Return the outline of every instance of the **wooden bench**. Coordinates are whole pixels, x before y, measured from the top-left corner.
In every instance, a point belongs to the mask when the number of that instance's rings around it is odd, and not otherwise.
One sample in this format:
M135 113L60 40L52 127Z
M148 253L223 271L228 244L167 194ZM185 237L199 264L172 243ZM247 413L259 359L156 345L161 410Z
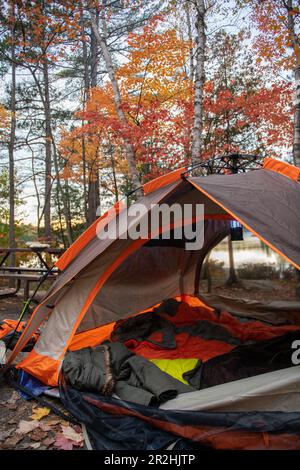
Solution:
M20 289L22 282L24 286L24 298L25 302L29 298L30 283L34 282L38 283L42 280L46 273L50 270L50 266L47 264L47 260L43 258L42 254L57 255L61 255L64 251L59 248L52 248L47 246L35 246L20 248L0 248L0 255L4 256L0 260L0 279L13 280L17 282L14 288L3 290L5 291L0 292L0 298L16 295ZM35 268L18 266L17 267L11 266L4 266L4 264L8 259L11 254L22 254L20 253L31 254L37 257L41 267L33 267ZM58 272L58 269L53 269L46 279L51 279L55 278Z
M35 282L40 282L43 278L47 271L43 272L38 272L38 269L34 270L30 268L14 268L2 268L0 274L0 278L8 280L12 279L17 281L17 285L14 292L9 294L10 295L16 294L20 289L22 281L24 285L24 295L23 297L25 302L29 297L30 287L30 283ZM52 279L56 277L57 273L50 273L47 277L47 279ZM7 270L16 272L3 272ZM6 292L4 295L7 296Z

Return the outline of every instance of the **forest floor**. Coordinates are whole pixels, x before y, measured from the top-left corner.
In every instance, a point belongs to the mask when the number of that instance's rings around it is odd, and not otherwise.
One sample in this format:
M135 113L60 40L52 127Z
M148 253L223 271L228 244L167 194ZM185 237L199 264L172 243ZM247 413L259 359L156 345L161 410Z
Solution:
M33 400L25 400L9 384L0 384L0 449L35 449L39 450L54 449L68 450L73 449L85 449L81 427L73 425L43 407ZM245 281L242 286L228 287L213 284L212 292L231 297L241 297L256 300L270 301L275 299L279 300L290 299L294 298L294 285L290 282L280 282L275 285L269 281ZM0 299L0 321L7 319L17 319L22 308L22 296L13 297ZM204 294L206 286L203 280L203 288Z
M75 450L86 449L83 438L82 431L80 426L75 426L69 422L64 420L32 399L26 400L20 396L19 392L6 383L0 385L0 450ZM18 319L22 306L22 297L17 296L6 298L0 300L0 321L7 319ZM53 398L44 397L48 402L52 402L56 404Z

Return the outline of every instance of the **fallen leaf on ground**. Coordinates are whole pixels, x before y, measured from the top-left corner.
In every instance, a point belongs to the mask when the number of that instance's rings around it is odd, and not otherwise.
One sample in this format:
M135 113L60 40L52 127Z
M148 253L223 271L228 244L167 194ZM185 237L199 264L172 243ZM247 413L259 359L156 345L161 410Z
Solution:
M5 440L12 434L13 430L14 429L9 429L11 430L1 431L0 432L0 442L4 441Z
M13 435L15 436L8 438L2 445L1 443L1 448L4 449L11 450L15 449L16 445L22 440L24 436L22 435Z
M9 399L5 400L1 400L0 403L1 406L13 405L17 404L16 403L20 398L19 394L15 391L13 391L13 392Z
M6 422L9 424L17 424L18 422L18 421L16 418L12 418L14 419L10 419L10 420Z
M41 443L40 442L36 442L31 444L30 445L31 448L36 449L40 447Z
M47 448L48 447L53 444L54 444L54 443L56 440L56 438L53 438L49 437L43 440L43 446L44 444Z
M31 419L36 420L40 420L44 417L48 415L50 415L49 414L51 410L49 408L43 407L45 408L36 408L35 407L34 412L31 416Z
M18 392L14 391L9 399L6 403L9 404L15 404L20 398L20 394L19 396Z
M62 419L59 421L61 425L62 426L68 427L69 425L69 421L67 421Z
M64 436L61 436L57 438L54 444L54 446L58 448L58 449L65 450L72 450L74 442L70 441L70 440L65 438Z
M30 435L30 439L34 441L41 441L47 437L47 432L44 432L38 428L34 430L33 430L31 434Z
M46 422L40 422L39 427L42 431L48 432L52 430L52 426L50 425Z
M28 403L24 400L25 401L20 402L17 404L18 410L18 412L24 412L22 411L27 412L29 409L31 412L31 408L30 408Z
M18 407L18 405L14 403L9 403L11 404L7 404L6 407L7 409L12 410L16 410Z
M18 445L18 449L23 450L25 450L29 448L31 443L30 444L30 440L29 442L22 442L19 444Z
M46 424L52 426L54 426L61 423L61 420L59 419L53 418L49 418L51 419L47 419Z
M18 428L16 431L17 434L24 434L28 433L32 431L39 426L39 422L37 421L31 421L21 420Z
M77 432L70 426L64 427L66 426L62 426L62 432L64 437L68 439L77 443L79 443L83 441L83 436L81 432Z

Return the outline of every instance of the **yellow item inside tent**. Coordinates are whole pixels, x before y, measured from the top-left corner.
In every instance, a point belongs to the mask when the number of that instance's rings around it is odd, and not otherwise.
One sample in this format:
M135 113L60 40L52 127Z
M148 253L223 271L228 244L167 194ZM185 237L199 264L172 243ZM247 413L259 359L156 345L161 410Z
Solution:
M183 375L186 372L190 371L195 368L198 361L198 358L183 358L181 359L151 359L150 361L158 367L162 371L167 373L176 379L187 385L188 385L188 382L184 380Z

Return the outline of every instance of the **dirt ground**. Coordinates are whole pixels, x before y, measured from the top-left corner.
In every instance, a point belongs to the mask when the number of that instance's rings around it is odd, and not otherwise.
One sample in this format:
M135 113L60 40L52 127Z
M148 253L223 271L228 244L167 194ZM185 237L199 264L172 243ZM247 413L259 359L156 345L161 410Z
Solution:
M0 449L35 449L39 450L52 449L61 449L65 450L76 449L85 449L81 429L63 420L52 412L48 413L34 400L26 400L20 397L19 393L6 384L0 384ZM221 284L213 282L212 291L221 295L267 301L289 299L294 299L295 286L290 282L280 282L275 284L267 281L243 281L243 285L228 288ZM0 322L4 319L17 319L21 311L23 300L22 295L18 296L0 299ZM201 289L205 294L206 284L203 280ZM29 315L23 319L28 320Z

